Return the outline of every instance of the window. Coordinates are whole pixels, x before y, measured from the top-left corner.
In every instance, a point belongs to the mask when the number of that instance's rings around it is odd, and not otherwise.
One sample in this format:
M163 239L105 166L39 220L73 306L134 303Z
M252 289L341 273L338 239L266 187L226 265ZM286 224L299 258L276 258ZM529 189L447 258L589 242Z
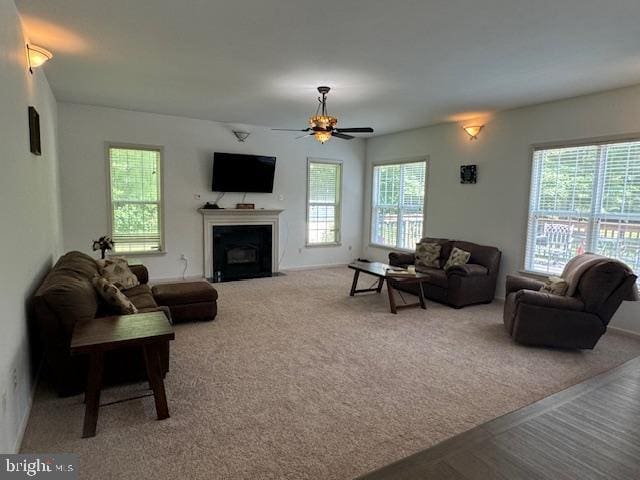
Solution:
M340 215L342 166L340 162L325 160L308 160L308 190L307 213L307 245L311 246L318 245L336 245L340 243L340 228L341 222Z
M407 163L376 165L373 171L373 186L371 244L406 249L414 249L417 242L421 239L423 231L424 204L426 169L426 160Z
M119 254L156 252L163 251L161 157L161 150L157 148L145 148L110 146L108 150L110 189L111 234L115 244L114 251Z
M589 251L616 258L626 263L636 272L640 270L640 140L570 147L541 149L534 152L533 161L525 266L527 270L545 273L560 273L568 260L578 254Z

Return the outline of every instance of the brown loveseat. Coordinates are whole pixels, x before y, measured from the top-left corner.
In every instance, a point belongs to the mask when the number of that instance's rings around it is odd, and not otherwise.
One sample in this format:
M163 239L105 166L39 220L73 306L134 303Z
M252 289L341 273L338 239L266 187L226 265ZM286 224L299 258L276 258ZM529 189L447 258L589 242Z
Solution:
M48 274L34 296L33 304L37 325L44 348L45 360L48 373L60 395L67 395L82 392L86 378L87 360L83 356L71 357L69 351L71 336L76 322L116 314L98 296L91 281L94 276L99 274L98 265L92 257L74 250L62 256ZM105 360L105 383L111 383L137 380L146 378L144 359L140 349L124 349L107 353ZM140 285L123 292L134 304L140 312L163 311L171 321L169 308L157 306L148 284L148 270L142 265L132 265L131 269L140 281ZM169 346L168 341L161 354L161 363L165 374L169 370Z
M506 295L503 320L506 329L516 342L531 345L576 349L592 349L606 330L609 322L623 300L637 300L636 277L627 266L616 260L593 254L585 254L573 259L562 274L565 279L569 278L580 268L587 267L576 281L575 291L566 296L556 295L539 291L544 283L527 277L507 275L506 283Z
M444 265L454 247L470 252L471 256L467 264L453 267L446 271L441 268L420 267L416 270L430 274L429 281L423 284L424 293L427 298L458 308L468 305L480 303L490 303L494 298L501 257L501 251L494 247L480 245L469 242L425 237L420 242L433 242L438 243L442 246L440 256L440 266ZM415 253L391 252L389 256L389 264L396 266L402 266L415 265ZM416 285L398 286L398 288L416 294Z

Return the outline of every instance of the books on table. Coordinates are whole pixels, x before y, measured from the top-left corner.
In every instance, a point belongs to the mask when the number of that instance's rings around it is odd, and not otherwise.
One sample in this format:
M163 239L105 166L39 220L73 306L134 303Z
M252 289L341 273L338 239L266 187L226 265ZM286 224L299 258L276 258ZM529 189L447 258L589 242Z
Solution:
M397 267L390 267L386 269L386 274L391 276L406 277L416 277L416 273L415 269L410 270L408 269Z

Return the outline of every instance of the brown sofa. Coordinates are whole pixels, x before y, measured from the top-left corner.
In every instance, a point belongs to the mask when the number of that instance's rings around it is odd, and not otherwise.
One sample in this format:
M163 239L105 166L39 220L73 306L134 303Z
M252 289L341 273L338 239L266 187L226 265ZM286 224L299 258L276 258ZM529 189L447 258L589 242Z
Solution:
M433 268L423 267L416 270L430 274L430 280L423 284L424 293L427 298L450 305L456 308L479 303L490 303L494 298L501 257L501 251L494 247L479 245L471 242L425 237L420 242L435 242L441 244L440 265L444 265L454 247L470 252L471 256L467 264L450 268L446 271L441 268ZM415 253L391 252L388 259L391 265L404 267L415 264ZM413 285L397 287L410 293L417 294L417 287Z
M623 300L638 300L635 285L637 277L623 264L617 260L601 257L603 261L589 268L580 276L575 293L570 296L555 295L539 291L544 283L527 277L508 275L506 281L506 295L503 320L506 329L516 342L529 345L576 349L592 349L606 330L609 322ZM580 264L574 264L578 269Z
M93 258L80 252L72 251L61 257L46 277L33 298L33 308L45 355L46 372L53 382L60 395L69 395L83 391L87 372L87 360L84 356L72 357L69 351L71 336L76 322L117 314L100 299L91 282L92 278L99 273L98 266ZM123 349L106 354L104 380L106 384L138 380L146 378L144 359L140 349ZM157 306L148 284L148 270L142 265L132 265L131 269L140 281L140 285L123 292L134 304L140 312L163 311L171 321L169 308ZM169 369L169 345L168 341L161 354L161 362L165 374Z

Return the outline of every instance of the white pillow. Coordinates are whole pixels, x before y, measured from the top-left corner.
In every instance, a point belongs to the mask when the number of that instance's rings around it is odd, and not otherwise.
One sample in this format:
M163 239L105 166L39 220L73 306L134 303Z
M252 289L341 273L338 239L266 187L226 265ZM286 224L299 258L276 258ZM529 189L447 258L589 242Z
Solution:
M108 280L109 282L114 284L119 290L126 290L139 285L140 283L136 275L131 271L125 258L121 257L110 257L110 258L98 261L101 276Z
M568 288L568 282L560 277L555 276L551 276L545 281L544 285L540 289L539 291L561 296L565 296Z

